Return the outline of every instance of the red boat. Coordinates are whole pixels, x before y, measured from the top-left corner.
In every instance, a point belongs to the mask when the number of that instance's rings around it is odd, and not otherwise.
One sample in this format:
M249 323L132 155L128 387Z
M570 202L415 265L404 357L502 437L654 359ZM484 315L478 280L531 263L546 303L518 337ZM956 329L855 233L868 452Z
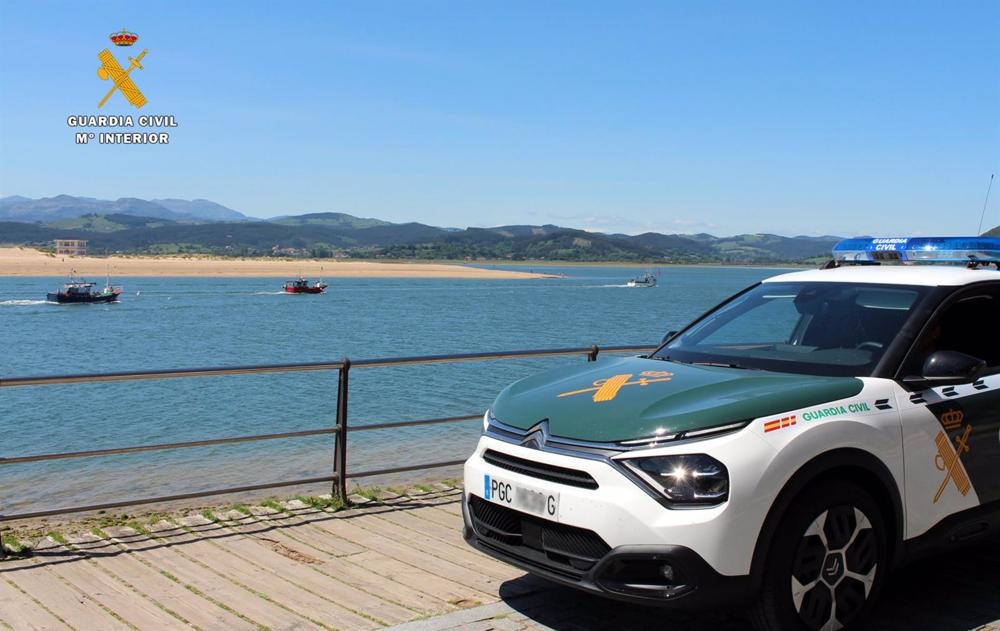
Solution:
M300 278L296 280L287 281L284 285L284 290L286 293L299 294L318 294L323 293L327 285L321 281L310 284L308 280L304 278Z

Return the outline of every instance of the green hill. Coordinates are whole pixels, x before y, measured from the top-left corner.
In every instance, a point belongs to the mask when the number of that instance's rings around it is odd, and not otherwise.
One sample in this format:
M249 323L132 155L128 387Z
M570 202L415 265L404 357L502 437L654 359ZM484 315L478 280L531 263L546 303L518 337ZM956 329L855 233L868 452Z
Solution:
M329 256L332 249L343 249L352 245L340 235L326 228L281 226L262 222L187 224L173 223L162 225L136 227L107 232L91 231L79 228L56 227L16 222L0 222L0 243L24 244L40 247L51 247L53 239L88 239L88 251L94 254L129 253L207 253L223 255L256 256L295 254L305 256ZM286 248L300 251L284 252Z
M841 239L837 237L786 237L770 234L744 234L709 242L716 254L728 260L773 260L796 261L824 256L829 257L833 246Z
M711 245L693 239L686 236L674 235L666 235L658 233L644 233L636 236L616 235L633 243L661 252L684 256L698 255L706 257L712 255L713 251Z
M94 232L112 232L140 227L156 227L176 223L170 220L119 214L100 215L96 214L89 214L74 218L64 219L43 224L47 227L59 229L76 229Z
M486 259L658 263L775 263L813 261L829 257L837 237L786 237L769 234L748 234L726 237L648 233L638 235L604 234L551 225L511 225L488 228L445 229L418 223L396 224L376 219L354 217L343 213L316 213L267 221L197 221L187 218L180 221L122 213L88 214L73 218L64 218L46 223L0 222L0 242L51 248L53 238L87 238L91 253L208 253L221 255L326 257L335 255L362 258L477 260Z
M506 236L512 231L491 229L471 228L463 231L448 233L432 241L382 247L376 256L393 258L444 259L456 260L479 259L589 261L628 261L637 262L662 258L662 254L652 249L605 235L570 229L559 229L532 234L527 230L528 236Z
M353 245L361 247L373 247L430 241L447 236L449 232L443 229L418 223L412 222L401 224L387 224L351 231L339 231L338 233Z
M345 213L323 212L325 213L313 213L294 216L280 217L268 220L272 223L282 225L297 226L314 225L334 228L353 229L362 229L380 226L393 225L389 222L377 219L356 217Z
M548 224L540 226L530 225L512 225L495 227L485 229L504 237L510 238L517 237L533 237L542 236L570 229Z

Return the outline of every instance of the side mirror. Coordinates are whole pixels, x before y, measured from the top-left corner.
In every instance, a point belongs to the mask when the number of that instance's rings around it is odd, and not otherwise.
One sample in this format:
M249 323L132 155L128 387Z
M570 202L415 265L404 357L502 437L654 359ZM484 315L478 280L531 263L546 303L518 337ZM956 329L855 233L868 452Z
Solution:
M678 333L678 331L674 330L673 330L666 333L661 340L661 344L665 343Z
M957 385L974 381L986 370L986 361L957 351L939 350L928 356L923 365L922 376L908 376L903 379L904 384L920 389L937 386Z

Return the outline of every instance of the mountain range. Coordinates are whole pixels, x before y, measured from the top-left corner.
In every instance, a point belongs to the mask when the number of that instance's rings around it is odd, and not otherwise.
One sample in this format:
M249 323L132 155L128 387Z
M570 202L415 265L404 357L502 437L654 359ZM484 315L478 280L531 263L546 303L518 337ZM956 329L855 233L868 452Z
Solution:
M94 198L59 195L54 197L35 199L16 195L0 198L0 221L47 222L95 214L99 215L118 214L183 221L209 220L214 221L237 221L251 219L241 213L211 201L202 199L189 200L175 199L158 199L146 200L135 198L120 198L116 200L102 200Z
M745 234L722 238L708 234L606 234L553 225L513 225L488 228L442 228L419 223L398 223L331 212L276 217L268 220L253 219L209 200L123 198L111 201L63 195L35 200L17 196L0 198L0 242L50 247L54 238L87 238L91 253L200 253L247 256L293 256L413 259L492 260L545 260L611 262L714 262L741 263L816 262L827 258L839 236L782 236L770 234ZM987 233L1000 235L1000 225Z

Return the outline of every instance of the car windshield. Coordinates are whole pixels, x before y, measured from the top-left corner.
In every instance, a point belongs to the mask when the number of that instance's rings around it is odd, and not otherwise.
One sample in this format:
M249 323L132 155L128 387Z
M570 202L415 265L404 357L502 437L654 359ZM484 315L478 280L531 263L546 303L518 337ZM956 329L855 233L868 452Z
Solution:
M653 358L689 363L829 376L869 376L893 339L910 316L913 309L928 291L927 287L823 282L800 283L790 282L761 283L713 311L656 352Z

